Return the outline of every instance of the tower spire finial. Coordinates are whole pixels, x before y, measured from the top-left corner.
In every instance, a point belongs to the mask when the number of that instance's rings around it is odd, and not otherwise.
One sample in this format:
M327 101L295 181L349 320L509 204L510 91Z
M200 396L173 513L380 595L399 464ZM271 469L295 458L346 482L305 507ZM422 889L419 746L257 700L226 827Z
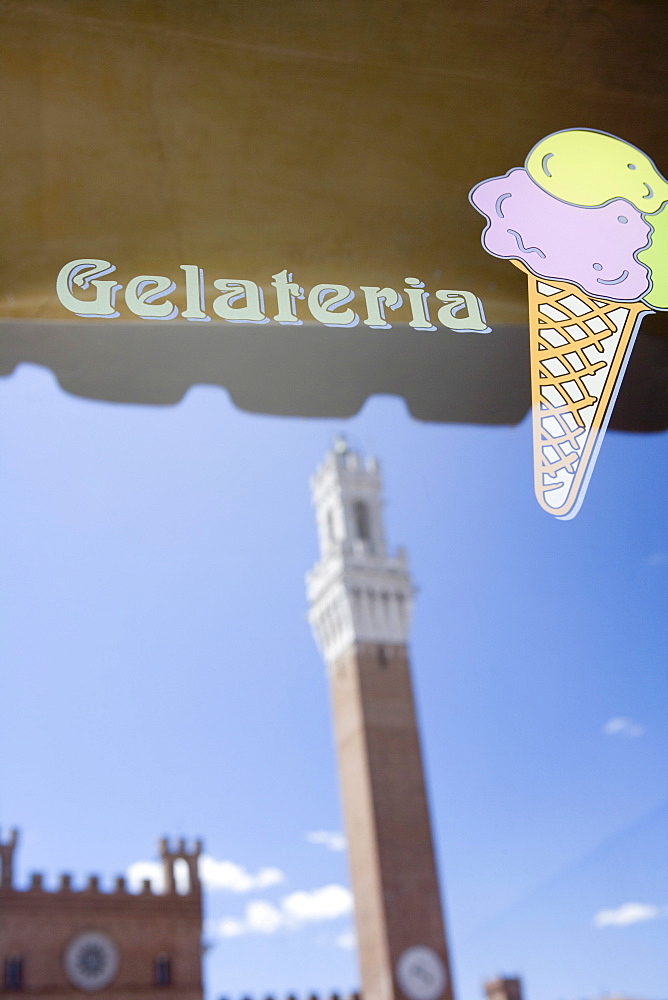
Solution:
M343 455L347 453L350 450L346 436L343 432L339 432L336 436L333 443L333 449L336 454Z

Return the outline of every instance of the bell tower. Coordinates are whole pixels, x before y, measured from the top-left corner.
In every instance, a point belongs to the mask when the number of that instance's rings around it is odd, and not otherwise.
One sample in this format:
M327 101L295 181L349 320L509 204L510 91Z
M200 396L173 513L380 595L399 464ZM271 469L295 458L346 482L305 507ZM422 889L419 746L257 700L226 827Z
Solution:
M365 1000L454 1000L413 699L407 644L413 590L404 551L389 555L384 534L380 473L375 458L364 459L339 438L311 481L322 557L307 578L310 623L328 670L355 912L362 990Z

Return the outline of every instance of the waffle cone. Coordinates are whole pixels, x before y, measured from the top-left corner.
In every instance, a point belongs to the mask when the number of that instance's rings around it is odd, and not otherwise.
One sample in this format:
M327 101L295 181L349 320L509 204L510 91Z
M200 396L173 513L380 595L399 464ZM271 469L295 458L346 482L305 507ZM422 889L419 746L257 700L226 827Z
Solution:
M528 277L534 478L537 499L544 510L562 519L574 518L583 500L643 314L652 311L641 302L620 302L591 297L574 284L561 280L538 278L519 262L513 261Z

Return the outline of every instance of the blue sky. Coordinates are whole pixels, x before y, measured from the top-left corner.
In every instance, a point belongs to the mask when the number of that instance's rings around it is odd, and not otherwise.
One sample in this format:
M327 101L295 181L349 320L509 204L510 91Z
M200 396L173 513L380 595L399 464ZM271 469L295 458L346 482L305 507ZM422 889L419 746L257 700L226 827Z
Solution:
M217 388L195 387L179 406L160 408L98 403L67 396L45 370L25 365L1 383L0 411L3 499L0 612L5 661L1 731L0 825L21 827L20 880L41 869L52 887L60 871L72 871L80 885L90 871L107 879L153 857L159 835L204 837L214 888L207 892L207 998L351 989L358 984L344 852L308 835L342 830L325 673L306 622L304 575L318 555L307 481L337 432L383 463L389 543L406 545L417 592L411 645L416 693L458 998L477 1000L483 978L509 972L524 976L527 1000L578 1000L612 994L659 1000L668 995L668 962L660 955L668 926L665 615L668 562L664 501L668 437L608 433L582 511L572 522L557 522L541 511L532 496L530 424L509 428L427 425L411 420L401 399L374 398L349 422L245 415Z

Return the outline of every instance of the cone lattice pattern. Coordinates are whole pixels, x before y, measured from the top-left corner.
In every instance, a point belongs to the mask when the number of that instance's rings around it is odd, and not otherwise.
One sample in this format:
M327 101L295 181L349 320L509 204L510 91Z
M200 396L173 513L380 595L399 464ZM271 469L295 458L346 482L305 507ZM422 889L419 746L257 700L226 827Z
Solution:
M593 299L570 282L539 279L520 266L528 274L535 490L542 508L559 518L571 518L577 513L584 496L643 314L650 311L643 303Z

